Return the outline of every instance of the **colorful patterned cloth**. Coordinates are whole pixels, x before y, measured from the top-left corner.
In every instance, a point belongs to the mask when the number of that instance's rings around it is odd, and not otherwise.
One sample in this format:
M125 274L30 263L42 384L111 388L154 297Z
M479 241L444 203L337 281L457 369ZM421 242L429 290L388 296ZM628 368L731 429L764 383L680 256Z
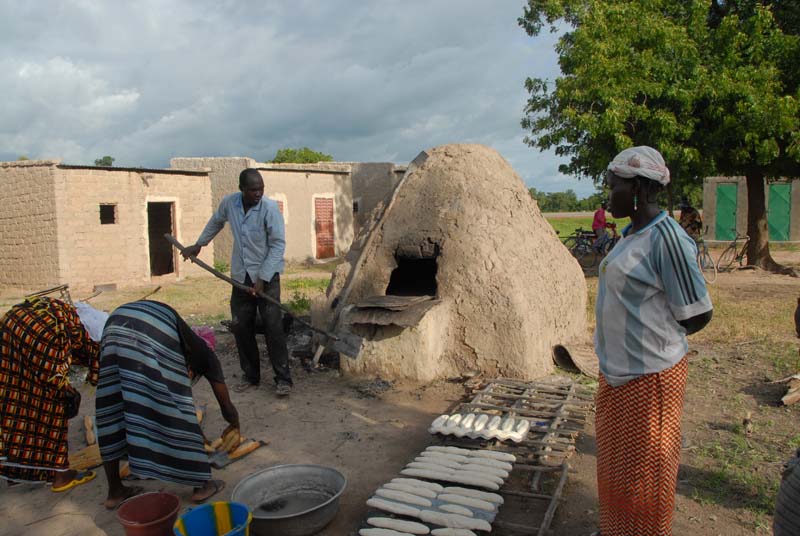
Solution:
M206 378L221 378L221 370L218 362L204 341L194 334L171 307L154 301L138 301L121 306L112 313L106 324L101 345L100 377L96 400L96 416L100 451L103 461L109 461L127 456L131 472L136 475L198 487L203 485L211 476L208 456L204 449L202 432L196 416L187 364L188 346L195 345L194 357L214 361L195 368L203 368Z
M687 361L685 357L674 366L659 373L642 376L619 387L611 387L601 373L596 403L597 470L600 511L600 531L603 536L671 536L676 484L680 455L681 436L680 427L688 369Z
M680 226L686 231L686 233L696 241L697 241L702 237L703 223L702 218L697 210L692 207L688 207L681 210L679 222Z
M90 338L73 307L55 299L42 297L32 299L13 307L0 320L0 477L14 481L29 482L52 481L54 471L68 470L68 421L64 417L63 391L68 388L67 376L71 363L90 367L87 381L93 385L97 383L99 367L99 345Z

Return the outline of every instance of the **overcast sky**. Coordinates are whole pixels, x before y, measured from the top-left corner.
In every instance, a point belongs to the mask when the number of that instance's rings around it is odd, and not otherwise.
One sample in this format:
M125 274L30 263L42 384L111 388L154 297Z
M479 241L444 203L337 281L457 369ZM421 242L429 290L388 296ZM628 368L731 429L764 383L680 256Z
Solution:
M550 192L573 188L581 197L594 191L590 180L580 181L558 174L559 158L524 145L520 121L527 94L523 85L526 76L555 77L559 72L550 34L533 40L516 24L525 0L350 0L232 1L178 0L112 1L88 0L27 2L0 0L0 160L13 160L22 154L32 158L61 158L65 164L89 164L102 155L113 155L117 166L166 168L172 156L249 156L261 161L272 159L278 148L306 146L333 155L336 160L409 162L424 148L456 142L483 143L501 152L529 186Z

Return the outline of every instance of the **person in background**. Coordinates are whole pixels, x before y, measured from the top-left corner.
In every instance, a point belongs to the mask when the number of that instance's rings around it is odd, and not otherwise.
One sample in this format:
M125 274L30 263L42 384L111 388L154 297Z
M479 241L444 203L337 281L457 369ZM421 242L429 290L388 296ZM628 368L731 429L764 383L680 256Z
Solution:
M75 389L69 384L68 375L72 365L88 366L87 382L95 386L98 380L99 360L99 344L91 339L74 307L59 300L46 297L36 297L14 306L0 319L0 477L11 482L52 482L52 492L63 492L94 479L97 475L93 471L79 472L69 469L68 448L68 418L77 413L79 398ZM70 404L73 415L68 414Z
M686 232L690 236L697 242L699 241L702 235L703 227L702 217L700 215L698 210L692 207L687 197L685 195L681 200L679 207L681 212L679 221L680 225Z
M688 350L687 336L702 329L712 318L712 304L696 260L696 245L674 220L658 207L657 196L671 179L661 153L650 147L642 146L623 150L607 167L606 183L610 189L609 210L615 218L630 218L631 223L622 231L622 238L600 264L596 313L595 349L599 359L600 374L596 405L597 475L599 500L600 532L601 536L662 536L671 534L681 437L680 427L688 369L686 354Z
M203 377L207 379L228 425L222 435L226 439L232 435L239 439L239 414L231 402L219 361L207 343L192 330L174 309L160 302L143 300L122 305L111 314L105 326L101 343L99 380L96 401L96 417L99 447L109 487L105 507L113 510L124 500L141 492L141 487L125 487L120 479L119 460L127 456L131 473L137 476L188 485L195 489L191 499L198 504L224 489L224 481L211 479L209 459L204 447L204 437L198 421L191 389L193 383Z
M263 197L265 184L257 169L245 169L239 176L239 192L226 196L208 223L195 244L185 249L183 257L195 256L221 231L227 221L230 225L234 240L231 264L231 278L252 288L249 293L233 287L231 298L231 329L234 334L244 379L233 389L240 393L259 386L261 380L259 351L257 346L255 324L257 310L264 325L268 352L275 378L277 396L288 396L293 385L288 362L288 351L283 326L281 308L257 296L261 291L280 303L280 274L284 268L285 233L283 220L277 202Z
M773 520L773 536L794 536L800 534L800 448L798 448L792 457L783 465L781 484L776 499ZM795 334L800 339L800 297L797 297L797 304L794 314Z
M606 229L611 225L607 223L606 217L607 203L606 201L602 201L599 208L595 211L592 226L592 230L594 231L596 238L593 244L594 249L600 250L602 245L608 237Z

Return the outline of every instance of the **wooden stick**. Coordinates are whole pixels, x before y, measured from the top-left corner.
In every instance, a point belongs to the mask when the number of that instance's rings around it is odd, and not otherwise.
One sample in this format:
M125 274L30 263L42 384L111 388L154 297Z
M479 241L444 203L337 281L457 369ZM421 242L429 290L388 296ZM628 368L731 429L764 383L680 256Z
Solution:
M296 316L293 312L278 301L263 292L259 292L257 296L277 306L282 310L291 316L294 320L310 329L335 341L340 341L339 337L329 332L316 327ZM221 273L194 255L189 255L188 259L221 280L225 281L238 289L250 293L253 289ZM168 233L163 236L171 244L183 254L186 248L171 235Z
M494 398L502 398L514 400L531 401L540 404L555 404L562 403L570 405L589 406L593 405L593 402L589 400L584 400L576 398L571 400L560 400L556 398L548 399L544 399L541 397L536 397L510 394L493 392L481 391L474 399L491 397Z
M140 298L140 300L144 300L153 295L157 293L162 287L159 285L154 289L146 294Z
M557 392L547 391L541 391L535 388L522 391L526 394L496 390L482 390L474 393L475 397L488 397L505 398L517 400L525 400L532 399L538 402L544 402L563 401L566 393L562 391ZM592 404L595 400L588 396L583 396L579 393L575 393L575 396L569 401L579 404Z
M561 477L553 494L553 499L549 506L544 518L540 526L538 536L544 536L549 528L558 506L567 477L566 462L562 466L563 471Z
M394 190L388 204L380 216L375 222L368 232L366 240L360 252L356 261L351 269L348 279L343 288L338 295L338 304L331 327L332 332L338 329L342 311L344 308L365 257L366 253L370 248L376 234L376 230L382 225L393 206L407 178L416 167L412 161ZM319 361L324 350L324 346L320 345L316 350L312 360L313 367L317 369Z
M77 300L83 302L87 302L92 299L96 297L102 293L102 290L97 290L92 293L92 294L85 298Z
M540 412L529 410L514 409L510 411L513 411L520 416L541 419L545 419L557 416L557 412ZM482 404L468 403L462 407L472 407L480 409L485 409L498 410L508 412L511 408L489 404ZM582 419L580 414L573 417L572 416L568 417L568 420L577 421L584 425L585 419Z
M524 389L536 389L547 392L562 393L567 390L569 390L571 386L577 384L569 383L559 385L540 383L542 382L527 382L505 378L499 378L492 381L493 384L498 385L518 386ZM577 391L578 395L593 398L592 391L588 388L583 386L579 386Z
M517 496L526 498L543 499L552 499L553 496L545 494L524 492L509 490L505 491L501 491L501 495ZM562 498L558 500L563 500Z

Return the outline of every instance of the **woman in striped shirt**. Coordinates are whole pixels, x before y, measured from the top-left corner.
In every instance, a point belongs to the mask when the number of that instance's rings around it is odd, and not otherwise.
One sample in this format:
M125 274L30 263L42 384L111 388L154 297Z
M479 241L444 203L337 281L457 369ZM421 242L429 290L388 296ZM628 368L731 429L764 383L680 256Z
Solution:
M697 264L695 243L678 224L658 206L657 197L671 177L660 152L642 145L624 150L608 166L606 181L610 191L608 208L615 218L629 217L631 222L622 232L622 238L600 265L596 317L595 347L600 363L600 382L596 404L598 488L600 503L600 535L605 536L663 536L672 534L672 522L681 437L680 425L687 375L687 336L703 328L711 320L712 304Z
M191 387L201 376L207 379L220 406L223 417L229 425L222 436L233 434L238 438L239 416L230 399L219 360L203 339L197 336L174 309L160 302L143 300L122 305L111 314L105 326L101 344L100 371L96 402L96 415L99 447L109 485L106 508L115 509L122 501L140 492L141 488L123 486L119 476L119 460L127 456L131 472L137 476L182 484L195 488L191 499L199 504L224 488L224 481L211 479L209 459L204 447L204 437L197 418Z

